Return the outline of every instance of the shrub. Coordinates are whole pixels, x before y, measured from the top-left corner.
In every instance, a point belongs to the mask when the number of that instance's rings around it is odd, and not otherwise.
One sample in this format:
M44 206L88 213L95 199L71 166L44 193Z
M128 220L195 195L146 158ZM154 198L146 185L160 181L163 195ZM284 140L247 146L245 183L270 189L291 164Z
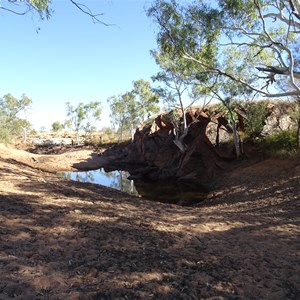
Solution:
M258 137L262 131L265 124L266 116L267 114L265 102L246 102L243 107L246 112L247 118L246 120L245 118L245 133L247 137L253 138Z
M10 142L12 137L11 134L10 130L8 128L4 127L3 126L0 130L0 141L1 143L5 143L6 144Z
M280 131L271 135L267 136L264 141L265 147L268 152L272 154L293 154L297 152L297 135L296 130L283 130L285 131Z

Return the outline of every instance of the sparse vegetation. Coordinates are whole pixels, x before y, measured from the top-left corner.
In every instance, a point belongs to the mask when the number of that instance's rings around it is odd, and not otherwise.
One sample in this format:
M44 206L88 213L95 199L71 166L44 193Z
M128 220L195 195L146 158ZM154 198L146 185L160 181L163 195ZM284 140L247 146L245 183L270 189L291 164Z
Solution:
M158 94L152 91L150 84L150 82L141 79L133 82L133 89L129 92L120 95L116 95L111 97L107 100L110 105L111 113L111 122L119 136L119 141L123 141L129 138L133 140L133 136L135 131L137 127L151 117L151 116L159 111L159 105L158 107L159 98Z
M21 135L25 132L31 128L31 124L29 122L26 118L26 110L29 109L32 102L33 101L24 94L23 94L20 99L15 98L12 94L5 94L0 100L0 125L1 123L0 132L0 142L9 143L13 137Z
M266 108L266 104L264 101L254 102L246 101L242 106L244 110L246 115L245 122L245 128L244 128L246 136L252 139L258 137L261 133L265 124L267 113Z
M285 157L289 157L294 156L298 152L297 141L297 134L296 130L283 130L268 136L263 140L262 144L267 152L269 154L273 156Z
M63 128L64 130L64 125L57 121L53 123L52 126L52 131L54 132L58 132L62 130Z
M70 128L76 132L76 141L79 145L79 139L80 131L83 130L85 134L90 136L92 133L96 131L96 123L100 121L100 118L102 111L101 103L97 101L96 102L92 102L85 104L81 102L75 107L69 102L66 103L67 113L67 119L65 123L65 127Z
M136 11L126 3L117 17L133 13L128 28L133 24L139 31L130 33L130 39L124 29L120 38L108 36L80 25L77 18L62 17L52 37L46 27L37 43L18 26L14 32L10 24L3 24L8 38L1 43L8 49L2 60L9 62L1 70L4 76L1 85L15 89L25 87L38 97L42 110L49 118L36 114L44 124L51 118L59 118L59 105L65 96L75 100L67 103L65 123L53 122L51 131L43 127L30 145L25 143L30 123L20 115L32 102L24 94L19 101L9 94L0 99L0 222L1 252L0 299L282 299L300 299L299 278L299 253L300 133L300 52L300 0L229 0L207 1L153 0L147 13L157 25L157 49L151 52L161 70L153 78L162 85L155 89L143 79L134 82L130 92L118 91L135 72L135 66L144 71L151 71L143 57L141 64L137 58L143 53L134 41L147 46ZM30 11L38 13L42 19L51 17L53 0L0 0L0 11L23 15ZM77 102L104 96L110 90L117 95L110 98L110 120L113 128L98 129L102 107L100 102ZM102 185L100 170L120 170L117 181L108 188ZM74 0L68 1L96 23L101 23L102 14L92 14L93 9ZM288 97L297 101L268 103L256 100L262 98ZM156 116L159 102L166 102L170 111ZM165 187L166 181L176 193L176 205L168 204L173 198ZM12 136L18 136L18 147L2 145L1 141L9 142ZM72 173L67 178L57 176L58 171L76 172L76 184ZM135 186L140 198L125 194ZM127 168L132 182L124 184ZM206 108L215 98L221 104ZM198 99L203 104L201 108L192 107ZM23 51L26 41L30 47L30 52ZM113 190L122 185L127 187L124 191ZM49 42L40 48L41 39ZM11 36L19 43L11 44ZM20 62L15 55L22 52ZM130 45L130 52L123 46ZM47 110L46 101L52 108Z

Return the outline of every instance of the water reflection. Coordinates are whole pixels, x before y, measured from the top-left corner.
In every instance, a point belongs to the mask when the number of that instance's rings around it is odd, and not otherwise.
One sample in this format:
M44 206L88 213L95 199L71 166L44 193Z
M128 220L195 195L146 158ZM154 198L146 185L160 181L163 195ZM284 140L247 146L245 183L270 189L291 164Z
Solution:
M109 172L105 172L102 168L98 170L89 171L83 172L68 172L64 173L64 177L77 181L82 182L87 182L99 184L113 188L122 191L129 193L129 194L138 196L139 194L135 188L133 180L129 180L126 178L130 175L128 172L119 170Z
M162 202L183 205L189 205L203 201L206 196L206 192L201 186L189 185L172 181L160 181L158 182L138 180L133 181L127 178L131 175L126 171L116 171L106 172L102 169L84 172L70 172L64 173L64 177L81 182L87 182L99 184L113 188L122 191L126 192L132 195L143 197L147 199Z
M140 196L144 197L151 200L167 203L173 204L184 205L190 205L201 202L206 198L207 192L204 188L196 185L187 184L185 183L172 181L148 182L139 180L135 182L135 186Z

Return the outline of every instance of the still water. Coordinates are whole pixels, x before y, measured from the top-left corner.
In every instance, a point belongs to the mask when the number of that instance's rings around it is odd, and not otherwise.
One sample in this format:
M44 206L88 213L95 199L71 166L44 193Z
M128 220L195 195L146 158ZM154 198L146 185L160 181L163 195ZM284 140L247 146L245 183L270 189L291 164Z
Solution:
M117 171L106 172L102 169L97 169L99 170L95 170L83 172L68 172L64 173L64 177L77 181L82 182L86 182L104 185L105 186L129 193L129 194L138 196L139 194L135 188L133 180L126 179L130 175L127 171L123 171L115 170Z
M77 181L83 182L87 182L104 185L133 195L138 196L155 201L183 205L189 205L203 201L205 198L207 193L201 187L193 185L182 184L172 181L151 181L135 180L135 181L127 179L130 175L127 171L116 171L106 172L102 169L84 172L68 172L64 173L64 177Z

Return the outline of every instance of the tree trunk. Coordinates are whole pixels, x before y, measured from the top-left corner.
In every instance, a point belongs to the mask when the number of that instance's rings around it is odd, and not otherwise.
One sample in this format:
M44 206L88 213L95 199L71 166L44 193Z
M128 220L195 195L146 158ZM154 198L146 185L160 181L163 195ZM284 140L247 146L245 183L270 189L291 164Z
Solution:
M76 140L78 146L79 144L79 130L77 130L76 133Z
M27 130L24 126L22 129L23 129L23 143L26 144L27 140Z
M234 120L232 121L233 127L232 125L233 129L233 134L235 149L236 154L237 158L239 158L241 154L240 145L240 140L239 135L236 129L236 122Z
M240 145L240 140L239 135L236 128L236 122L235 122L233 114L231 109L228 105L227 107L229 112L232 125L233 135L235 150L237 159L238 158L239 158L241 154Z
M220 129L221 125L219 123L217 127L216 140L216 147L219 148L220 146L219 138L220 139L219 137L220 133Z
M120 128L120 142L124 141L123 140L123 124Z
M135 141L134 140L134 127L132 123L131 125L131 142Z
M183 141L186 136L188 133L188 127L185 127L183 132L180 136L178 135L180 134L176 133L174 141L173 141L175 145L179 148L182 153L184 153L187 147L186 146Z
M299 152L300 148L300 116L297 121L297 126L298 124L297 129L297 148Z

